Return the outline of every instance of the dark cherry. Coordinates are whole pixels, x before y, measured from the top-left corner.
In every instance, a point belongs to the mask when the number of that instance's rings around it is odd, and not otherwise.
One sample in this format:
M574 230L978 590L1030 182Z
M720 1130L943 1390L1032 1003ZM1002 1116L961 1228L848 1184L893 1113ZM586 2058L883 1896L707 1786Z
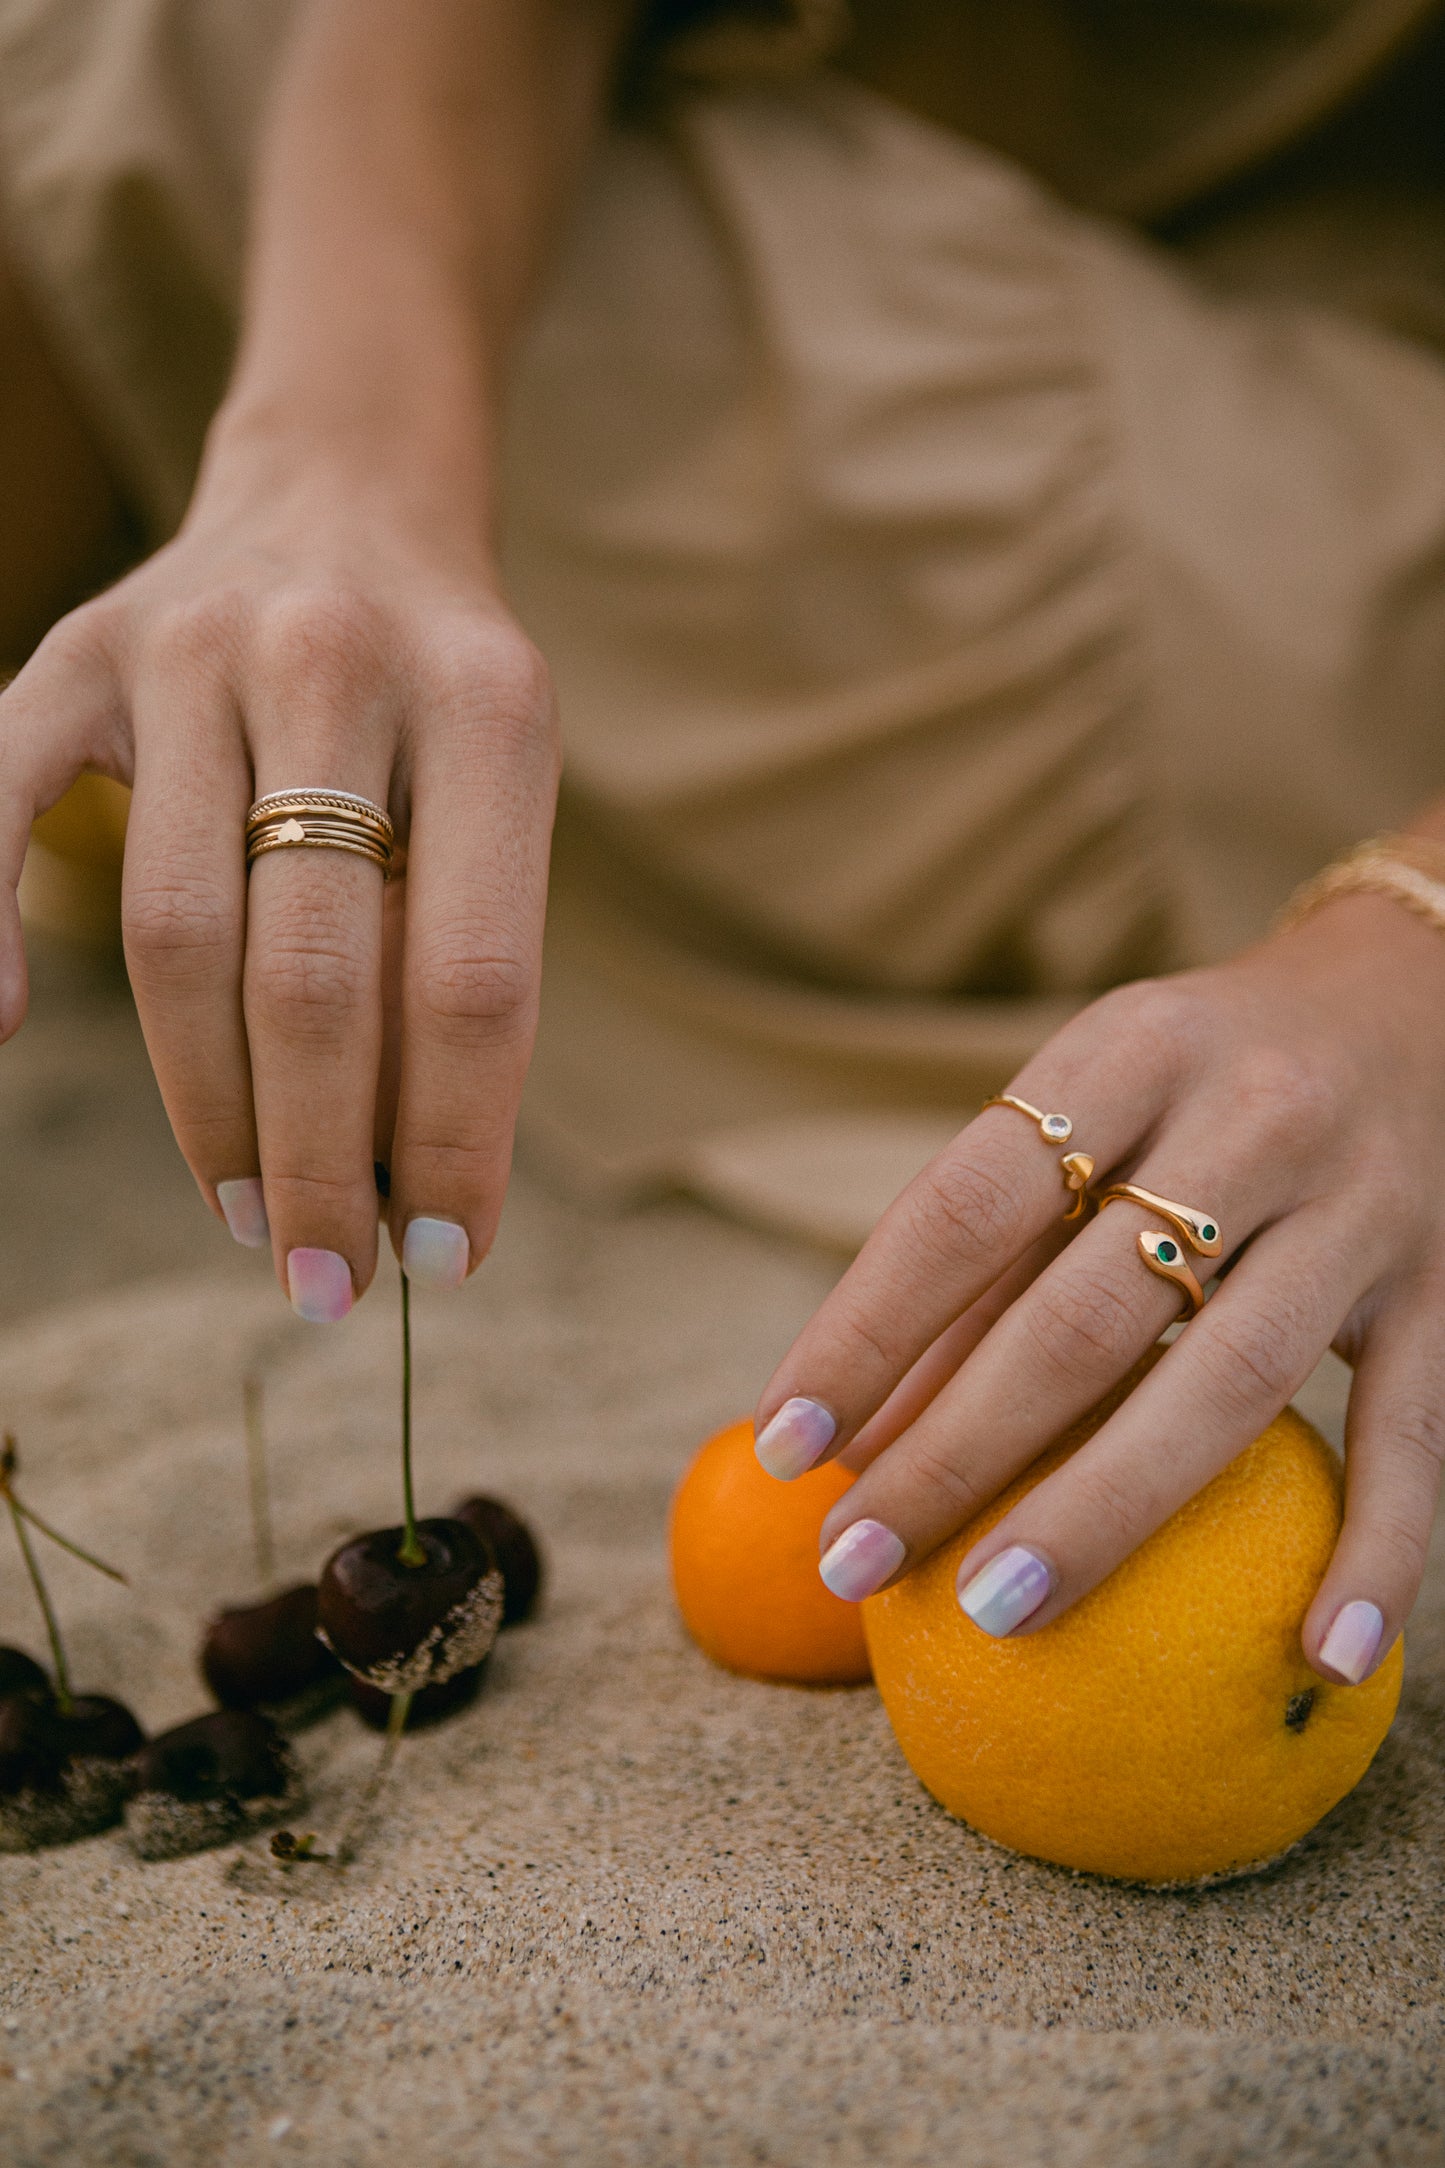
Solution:
M127 1830L137 1851L145 1858L175 1857L244 1836L299 1804L301 1793L297 1765L287 1740L276 1725L258 1712L220 1709L152 1738L134 1762L134 1793L127 1815Z
M0 1698L0 1797L10 1799L29 1791L58 1792L66 1757L55 1726L51 1704L32 1693L23 1691Z
M104 1696L77 1696L67 1711L35 1694L22 1692L0 1699L0 1850L20 1850L73 1841L108 1827L118 1820L130 1782L132 1754L144 1744L144 1735L128 1709Z
M312 1700L319 1703L328 1699L327 1688L339 1690L344 1671L330 1650L317 1639L317 1590L314 1584L299 1584L261 1603L224 1610L207 1627L199 1661L205 1681L221 1706L232 1709L277 1708Z
M76 1695L67 1711L56 1707L51 1718L67 1761L125 1762L145 1745L145 1734L131 1711L113 1698L97 1695Z
M243 1799L280 1794L289 1780L290 1755L284 1737L270 1721L254 1712L220 1711L208 1713L155 1736L137 1759L136 1793L158 1792L188 1803L232 1796Z
M501 1624L504 1629L525 1621L535 1610L543 1578L542 1560L535 1538L526 1523L506 1503L483 1494L464 1498L454 1509L455 1517L465 1522L484 1543L489 1543L504 1581L504 1606Z
M53 1698L53 1689L48 1675L41 1665L23 1651L12 1646L0 1645L0 1697L16 1694L28 1694L46 1702Z
M491 1551L460 1519L437 1517L416 1524L424 1562L408 1567L399 1557L404 1532L399 1526L370 1532L341 1546L326 1563L319 1584L319 1631L347 1668L368 1684L389 1695L447 1681L460 1670L480 1662L493 1646L502 1611L502 1580Z
M445 1681L421 1688L412 1697L405 1728L409 1731L431 1726L470 1706L480 1691L489 1660L485 1657L480 1663L464 1668ZM348 1679L349 1697L358 1714L373 1730L384 1730L388 1723L392 1697L369 1685L355 1675Z

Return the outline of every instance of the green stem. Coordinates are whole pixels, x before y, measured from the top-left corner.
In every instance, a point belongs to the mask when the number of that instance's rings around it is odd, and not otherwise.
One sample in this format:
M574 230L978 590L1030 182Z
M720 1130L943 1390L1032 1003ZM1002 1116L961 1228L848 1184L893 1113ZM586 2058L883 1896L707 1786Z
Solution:
M425 1564L426 1554L417 1534L412 1473L412 1370L410 1292L409 1279L403 1270L401 1278L402 1356L402 1465L404 1508L404 1525L403 1540L398 1553L399 1562L411 1569Z
M275 1586L275 1557L262 1409L262 1388L259 1378L247 1377L243 1382L243 1408L253 1541L257 1571L262 1587L268 1591Z
M40 1516L27 1504L22 1504L11 1491L8 1495L13 1509L41 1533L64 1550L122 1585L129 1586L126 1575L63 1535Z
M7 1485L5 1495L22 1556L46 1625L55 1673L57 1700L62 1714L69 1715L73 1707L69 1672L57 1622L25 1527L24 1516Z

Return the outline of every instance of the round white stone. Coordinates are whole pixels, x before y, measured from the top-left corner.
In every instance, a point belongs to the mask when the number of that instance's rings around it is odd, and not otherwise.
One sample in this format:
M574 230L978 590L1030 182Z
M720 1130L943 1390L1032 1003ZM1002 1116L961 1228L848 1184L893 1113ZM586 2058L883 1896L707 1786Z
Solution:
M1061 1114L1046 1114L1041 1125L1044 1135L1053 1141L1065 1141L1072 1135L1072 1124L1069 1118Z

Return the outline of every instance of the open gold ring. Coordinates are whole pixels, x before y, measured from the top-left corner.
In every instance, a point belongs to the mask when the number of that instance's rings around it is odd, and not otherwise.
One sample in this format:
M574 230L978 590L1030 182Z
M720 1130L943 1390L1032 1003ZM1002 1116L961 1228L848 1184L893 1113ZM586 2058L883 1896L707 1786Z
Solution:
M1073 1121L1063 1113L1041 1111L1013 1094L1001 1093L986 1098L980 1111L995 1105L1013 1108L1037 1124L1043 1138L1050 1144L1066 1144L1073 1135ZM1091 1155L1077 1150L1062 1154L1060 1165L1066 1190L1072 1193L1073 1200L1064 1215L1066 1223L1081 1218L1087 1205L1087 1184L1093 1173L1094 1161Z

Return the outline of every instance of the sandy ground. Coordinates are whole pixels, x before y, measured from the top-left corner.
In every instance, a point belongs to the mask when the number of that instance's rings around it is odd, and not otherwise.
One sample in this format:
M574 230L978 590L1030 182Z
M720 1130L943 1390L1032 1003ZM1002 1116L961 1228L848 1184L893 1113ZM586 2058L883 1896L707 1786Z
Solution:
M1263 1880L1190 1896L1133 1892L1004 1856L935 1809L903 1766L871 1689L807 1694L719 1674L680 1635L666 1595L661 1538L669 1487L696 1439L737 1412L826 1283L829 1265L681 1204L614 1223L583 1216L523 1179L494 1257L462 1295L418 1300L420 1488L431 1510L473 1484L510 1494L545 1534L553 1573L542 1618L503 1639L485 1697L452 1725L407 1742L370 1843L350 1871L274 1868L263 1843L142 1867L115 1836L0 1865L0 2156L8 2163L657 2163L1033 2164L1438 2163L1445 2148L1441 1739L1445 1558L1412 1630L1410 1679L1397 1728L1364 1783L1294 1858ZM7 1163L0 1277L0 1410L22 1436L34 1502L132 1571L129 1594L62 1560L55 1575L82 1684L127 1694L151 1727L197 1712L196 1624L218 1600L250 1591L238 1381L264 1368L284 1565L311 1572L341 1533L395 1513L396 1289L390 1276L343 1327L311 1330L290 1320L261 1261L235 1253L191 1200L158 1116L123 1000L57 972L46 978L32 1040L0 1060L0 1141ZM333 1836L377 1747L344 1711L301 1740L312 1802L298 1824ZM0 1566L0 1638L37 1639L13 1562ZM1337 1417L1338 1380L1319 1379L1315 1405Z

